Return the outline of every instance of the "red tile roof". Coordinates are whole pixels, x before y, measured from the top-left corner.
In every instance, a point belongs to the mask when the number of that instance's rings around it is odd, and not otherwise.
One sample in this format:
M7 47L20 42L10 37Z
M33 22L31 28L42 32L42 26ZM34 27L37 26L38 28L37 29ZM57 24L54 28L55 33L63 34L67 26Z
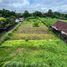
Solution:
M57 21L53 26L57 28L59 31L63 30L67 30L67 23L62 21Z
M56 28L55 29L59 30L57 31L62 31L66 33L67 33L67 23L62 21L58 21L52 26Z

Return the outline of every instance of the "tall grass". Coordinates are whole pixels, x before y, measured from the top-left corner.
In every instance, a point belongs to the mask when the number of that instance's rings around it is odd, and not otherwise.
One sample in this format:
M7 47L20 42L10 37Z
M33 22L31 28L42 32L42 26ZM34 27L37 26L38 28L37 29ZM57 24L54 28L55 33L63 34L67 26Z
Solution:
M30 67L32 66L35 67L33 66L38 67L43 67L41 66L45 67L43 66L50 67L66 67L67 65L66 61L67 63L67 47L65 43L63 41L61 42L62 41L58 39L54 40L53 40L49 39L51 40L46 41L48 40L31 40L27 41L23 40L9 40L3 43L2 46L9 47L11 48L1 48L0 51L0 57L1 61L0 64L3 63L2 67L5 66L3 67L7 66L11 66L9 67L14 66L16 67L21 66L22 67L22 66L26 67L24 66L28 67L29 66Z

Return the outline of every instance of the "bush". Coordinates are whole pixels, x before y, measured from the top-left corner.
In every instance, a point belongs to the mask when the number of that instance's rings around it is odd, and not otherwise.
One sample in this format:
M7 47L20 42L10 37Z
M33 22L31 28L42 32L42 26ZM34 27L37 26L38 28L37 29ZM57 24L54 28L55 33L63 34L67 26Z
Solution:
M0 20L0 22L6 22L6 18L1 17Z
M39 27L39 23L37 22L35 23L33 23L33 27Z
M30 40L27 38L24 40L27 42Z

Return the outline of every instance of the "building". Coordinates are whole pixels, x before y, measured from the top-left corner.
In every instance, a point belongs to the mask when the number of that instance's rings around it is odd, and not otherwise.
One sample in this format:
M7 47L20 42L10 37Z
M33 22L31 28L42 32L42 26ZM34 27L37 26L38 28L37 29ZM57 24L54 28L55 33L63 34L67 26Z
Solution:
M21 23L24 19L25 18L19 18L19 19Z
M51 26L53 31L61 33L59 34L61 35L65 38L63 39L67 39L67 22L61 21L57 21L56 23Z
M23 18L18 18L14 21L17 23L21 22L25 19Z
M18 19L16 19L15 22L18 23L21 21Z

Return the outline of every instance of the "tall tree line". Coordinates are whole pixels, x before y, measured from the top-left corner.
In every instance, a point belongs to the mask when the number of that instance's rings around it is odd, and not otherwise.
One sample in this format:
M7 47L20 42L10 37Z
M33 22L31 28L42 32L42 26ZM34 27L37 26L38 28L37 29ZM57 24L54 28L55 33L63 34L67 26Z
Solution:
M3 9L4 10L0 10L0 17L7 17L16 16L16 13L13 11L11 11Z
M24 13L16 13L16 12L3 9L4 10L0 10L0 29L2 29L10 27L16 24L15 22L16 18L25 17L23 18L33 17L37 18L35 17L43 17L54 18L63 19L67 19L67 14L62 13L58 12L54 12L50 9L47 11L49 12L43 13L39 11L36 11L32 13L28 13L30 12L26 10Z
M24 16L26 18L31 16L36 17L45 17L56 18L63 19L67 19L67 14L62 13L58 12L54 12L50 9L47 11L49 12L43 13L39 11L36 11L32 13L30 13L27 11L26 10L23 14L23 18Z
M3 9L4 10L0 10L0 17L5 17L3 18L12 17L13 16L17 18L22 17L26 18L31 16L38 17L36 16L41 17L49 17L54 18L67 19L67 14L62 13L58 12L54 12L50 9L47 11L49 12L43 13L39 11L36 11L32 13L28 13L30 12L26 10L24 13L16 13L16 12Z
M15 21L15 19L21 14L16 13L13 11L2 9L4 10L0 10L0 30L9 29L7 28L11 27L16 24Z

